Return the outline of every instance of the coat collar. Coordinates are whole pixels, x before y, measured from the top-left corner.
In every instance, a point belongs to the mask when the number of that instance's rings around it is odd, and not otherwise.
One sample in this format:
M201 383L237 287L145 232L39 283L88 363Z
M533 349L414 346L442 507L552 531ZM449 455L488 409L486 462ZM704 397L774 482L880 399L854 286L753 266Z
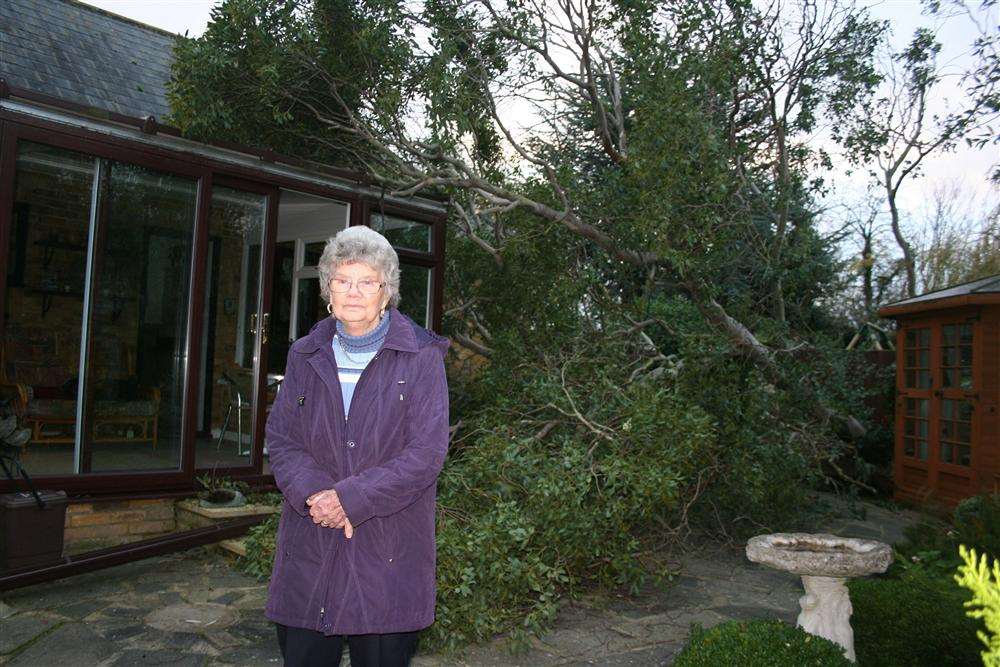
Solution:
M413 322L394 307L389 310L390 321L383 348L407 352L417 352L419 348ZM305 353L331 347L336 329L336 319L328 317L315 324L308 335L294 345L298 350Z

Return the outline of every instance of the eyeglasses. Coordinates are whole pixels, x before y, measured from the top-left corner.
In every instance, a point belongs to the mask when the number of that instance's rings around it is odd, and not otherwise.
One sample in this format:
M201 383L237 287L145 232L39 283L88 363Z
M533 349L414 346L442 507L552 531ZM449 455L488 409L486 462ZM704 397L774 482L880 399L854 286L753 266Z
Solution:
M385 283L370 279L363 279L355 281L339 278L332 278L330 282L330 288L332 292L339 293L349 293L355 283L361 293L368 296L377 294Z

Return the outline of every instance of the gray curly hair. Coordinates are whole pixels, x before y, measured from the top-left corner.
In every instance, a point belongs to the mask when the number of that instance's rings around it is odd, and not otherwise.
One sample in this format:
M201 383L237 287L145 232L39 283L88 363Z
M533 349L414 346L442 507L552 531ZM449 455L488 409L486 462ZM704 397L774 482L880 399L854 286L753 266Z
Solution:
M319 262L318 267L321 295L324 301L330 301L330 280L341 265L358 262L368 265L379 273L391 306L398 306L400 299L399 287L400 283L400 274L398 256L388 240L382 235L366 226L355 226L346 228L327 241Z

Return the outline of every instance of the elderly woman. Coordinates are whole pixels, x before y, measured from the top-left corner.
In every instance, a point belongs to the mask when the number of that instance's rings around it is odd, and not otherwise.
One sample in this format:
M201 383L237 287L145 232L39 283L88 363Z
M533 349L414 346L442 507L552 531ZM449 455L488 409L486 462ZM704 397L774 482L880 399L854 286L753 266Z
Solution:
M418 631L433 623L435 596L435 484L445 457L448 439L448 394L443 359L449 342L417 325L398 311L400 274L397 255L385 238L367 227L351 227L328 241L319 264L321 290L330 314L290 348L284 382L269 417L266 429L271 468L284 500L265 615L277 624L278 641L286 666L338 665L346 639L352 667L406 665L415 650Z

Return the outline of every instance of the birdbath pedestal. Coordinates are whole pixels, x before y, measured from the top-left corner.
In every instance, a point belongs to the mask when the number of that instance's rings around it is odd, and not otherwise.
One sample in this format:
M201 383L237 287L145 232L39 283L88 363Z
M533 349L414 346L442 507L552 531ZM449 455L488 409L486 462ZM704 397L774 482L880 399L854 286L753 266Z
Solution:
M893 558L891 548L881 541L839 537L827 534L777 533L753 537L747 542L746 553L749 560L801 576L805 593L800 599L801 612L798 617L797 625L812 634L826 638L842 646L848 659L856 661L850 617L853 611L845 581L850 578L885 572Z

